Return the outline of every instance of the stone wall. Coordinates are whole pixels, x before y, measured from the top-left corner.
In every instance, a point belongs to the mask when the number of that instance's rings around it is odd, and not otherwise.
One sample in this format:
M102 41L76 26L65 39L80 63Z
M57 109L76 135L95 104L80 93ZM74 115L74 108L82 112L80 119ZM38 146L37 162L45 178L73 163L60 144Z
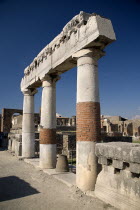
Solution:
M19 109L9 109L3 108L5 109L2 109L1 125L1 132L9 133L12 126L12 117L14 114L15 113L23 114L22 113L23 111Z
M57 150L57 154L62 154L63 146L63 134L56 134Z
M98 158L98 162L102 165L102 171L98 174L95 190L95 195L102 200L112 205L121 210L140 210L140 144L128 143L117 142L117 143L113 142L111 143L104 143L96 144L96 154Z
M71 158L71 155L73 155L73 157L77 157L75 156L76 154L76 132L66 131L62 132L64 131L58 132L57 130L57 136L56 134L57 142L57 154L62 154L62 153L66 155L67 155L68 158ZM102 134L101 141L102 142L132 142L132 137L118 136L103 136Z
M57 126L76 126L76 116L72 116L71 118L65 117L57 117Z
M71 158L71 155L74 159L76 156L76 134L74 133L72 134L63 134L63 154L67 155L68 158Z
M103 116L102 114L101 119L101 128L102 132L107 133L107 135L117 136L127 136L136 137L140 137L140 119L138 119L128 120L119 116L111 116L113 117ZM117 132L117 135L116 134Z

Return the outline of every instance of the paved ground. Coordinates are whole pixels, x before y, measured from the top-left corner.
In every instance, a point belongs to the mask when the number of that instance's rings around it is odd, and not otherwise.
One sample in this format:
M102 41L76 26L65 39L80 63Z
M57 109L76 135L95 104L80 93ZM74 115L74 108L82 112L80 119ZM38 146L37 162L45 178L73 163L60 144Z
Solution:
M0 150L0 210L102 210L106 209L107 210L111 210L115 209L109 206L109 205L104 203L96 198L89 197L82 193L81 191L74 187L69 188L69 187L59 181L28 164L23 161L19 161L16 157L11 155L9 152Z

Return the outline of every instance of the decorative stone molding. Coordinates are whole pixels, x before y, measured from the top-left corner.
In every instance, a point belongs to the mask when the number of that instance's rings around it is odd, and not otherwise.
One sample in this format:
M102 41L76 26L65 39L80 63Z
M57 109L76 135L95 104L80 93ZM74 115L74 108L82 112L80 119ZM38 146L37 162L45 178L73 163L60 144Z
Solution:
M104 144L106 143L97 144L96 147L96 155L99 157L106 157L108 159L116 160L120 160L124 162L131 163L136 163L140 164L140 144L136 143L117 142L112 142Z
M33 61L26 69L25 67L24 74L25 76L29 75L31 71L32 71L38 67L43 60L46 60L48 55L51 55L55 50L55 49L60 47L60 44L65 42L70 39L71 34L73 33L77 33L78 29L83 25L86 25L88 20L91 16L96 16L96 14L95 13L91 14L86 13L82 11L81 11L79 15L77 15L70 21L69 21L63 29L61 33L48 45L43 49Z
M109 143L102 143L96 144L96 154L98 158L98 162L102 165L102 170L98 175L96 184L95 189L95 195L105 202L109 203L114 206L121 210L125 210L125 209L129 210L133 209L134 210L139 210L140 202L140 144L131 143L115 142Z
M95 48L103 50L105 47L116 39L111 22L111 21L96 14L91 14L83 12L80 12L80 14L76 15L72 20L67 23L60 34L55 38L35 57L33 61L24 71L24 76L21 82L21 91L28 88L41 87L41 80L47 75L59 75L64 72L76 66L75 58L71 58L73 54L82 49L91 48Z

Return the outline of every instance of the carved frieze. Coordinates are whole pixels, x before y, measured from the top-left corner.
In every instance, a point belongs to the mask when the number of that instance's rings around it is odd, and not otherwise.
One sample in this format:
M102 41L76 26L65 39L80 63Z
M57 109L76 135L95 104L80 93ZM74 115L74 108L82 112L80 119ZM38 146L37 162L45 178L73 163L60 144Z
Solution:
M26 68L25 67L24 73L25 77L29 75L31 71L32 71L38 67L43 61L47 59L47 57L51 55L55 50L55 49L60 47L61 43L63 43L70 39L71 34L73 33L77 33L77 31L82 25L86 25L88 20L91 16L96 16L96 14L95 13L91 14L81 11L80 14L76 15L72 20L67 23L60 34L48 45L40 52L30 65Z

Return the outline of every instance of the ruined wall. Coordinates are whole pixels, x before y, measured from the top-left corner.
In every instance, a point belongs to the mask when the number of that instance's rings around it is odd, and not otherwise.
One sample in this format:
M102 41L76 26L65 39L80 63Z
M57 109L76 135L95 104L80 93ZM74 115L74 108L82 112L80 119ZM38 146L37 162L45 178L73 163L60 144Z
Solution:
M104 118L104 116L101 116L101 128L102 132L104 132L108 134L106 135L119 136L126 136L140 137L140 119L126 120L126 119L119 116L115 116L109 117Z
M71 158L71 156L76 157L76 134L74 133L72 134L64 134L63 137L63 154L67 155L68 158Z
M6 133L10 132L10 128L12 127L12 117L14 113L17 113L22 114L23 112L22 110L18 109L9 109L3 108L5 109L2 109L1 125L1 132L5 132Z
M65 117L57 117L57 126L76 126L76 116L72 116L71 118Z

